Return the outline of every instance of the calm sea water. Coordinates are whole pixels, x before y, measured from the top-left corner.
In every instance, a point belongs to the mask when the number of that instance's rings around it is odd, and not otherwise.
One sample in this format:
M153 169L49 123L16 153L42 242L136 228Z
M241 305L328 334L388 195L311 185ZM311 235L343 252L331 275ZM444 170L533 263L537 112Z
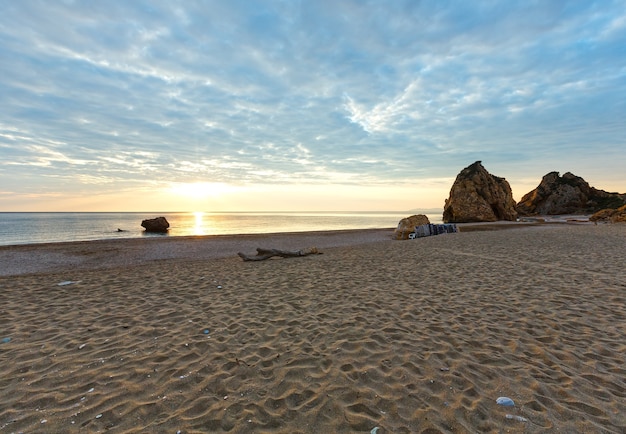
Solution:
M0 213L0 245L8 245L129 238L163 236L174 237L179 236L241 234L353 229L384 228L396 227L399 220L412 214L426 214L433 223L440 223L442 210L436 209L405 212L363 212L257 213ZM168 235L146 234L141 226L142 219L164 216L170 224Z

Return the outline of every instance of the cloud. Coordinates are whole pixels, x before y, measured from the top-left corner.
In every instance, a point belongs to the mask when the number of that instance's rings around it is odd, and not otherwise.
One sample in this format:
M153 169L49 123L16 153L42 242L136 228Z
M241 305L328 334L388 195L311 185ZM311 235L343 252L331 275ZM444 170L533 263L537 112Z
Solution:
M55 179L73 179L88 191L99 183L121 188L159 178L174 182L269 183L365 183L376 185L452 176L478 158L515 173L517 166L535 167L537 178L546 167L582 165L589 147L602 147L607 169L617 170L624 156L626 72L625 2L520 2L454 3L401 1L388 3L354 1L186 2L39 2L27 0L0 5L0 93L4 98L0 111L0 151L7 164L0 168L0 181L15 190L64 189Z

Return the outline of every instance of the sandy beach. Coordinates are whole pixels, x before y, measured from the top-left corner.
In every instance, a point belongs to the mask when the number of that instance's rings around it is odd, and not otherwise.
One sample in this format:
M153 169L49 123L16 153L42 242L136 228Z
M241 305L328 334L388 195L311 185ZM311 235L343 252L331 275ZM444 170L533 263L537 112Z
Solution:
M196 433L201 432L362 433L626 433L626 225L522 225L509 230L470 231L405 241L391 240L393 229L173 239L143 239L0 247L0 340L0 433L115 432ZM317 246L324 254L256 262L242 262L236 252L254 253L256 246L294 250ZM497 405L498 397L510 397L515 406Z

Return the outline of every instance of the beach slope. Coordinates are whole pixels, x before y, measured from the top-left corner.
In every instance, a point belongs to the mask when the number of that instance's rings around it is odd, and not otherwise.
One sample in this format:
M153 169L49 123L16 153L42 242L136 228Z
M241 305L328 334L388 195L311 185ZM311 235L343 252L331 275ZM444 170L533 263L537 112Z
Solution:
M216 241L188 239L162 244L145 241L77 243L7 249L25 263L0 277L0 432L214 432L349 433L554 432L623 433L626 426L626 225L574 226L529 226L505 231L464 232L406 241L392 241L390 231L370 231L371 239L362 239L362 231L348 232L331 242L325 233L232 237ZM317 246L324 254L246 263L235 255L239 250L252 254L256 247L297 249ZM498 397L509 397L516 405L509 407L495 403ZM37 268L27 262L35 256L47 266Z

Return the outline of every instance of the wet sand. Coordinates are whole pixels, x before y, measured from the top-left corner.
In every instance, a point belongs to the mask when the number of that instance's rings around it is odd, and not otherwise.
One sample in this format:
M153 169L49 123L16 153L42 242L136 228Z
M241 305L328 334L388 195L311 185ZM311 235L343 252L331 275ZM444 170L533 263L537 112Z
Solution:
M85 242L0 248L2 305L0 313L0 432L273 432L294 433L349 432L382 433L547 432L623 433L626 423L626 225L530 225L502 231L470 231L406 241L391 241L392 230L351 231L200 238ZM294 250L317 246L324 254L256 262L242 262L236 252L254 253L256 246ZM497 405L497 397L511 397L515 407Z

